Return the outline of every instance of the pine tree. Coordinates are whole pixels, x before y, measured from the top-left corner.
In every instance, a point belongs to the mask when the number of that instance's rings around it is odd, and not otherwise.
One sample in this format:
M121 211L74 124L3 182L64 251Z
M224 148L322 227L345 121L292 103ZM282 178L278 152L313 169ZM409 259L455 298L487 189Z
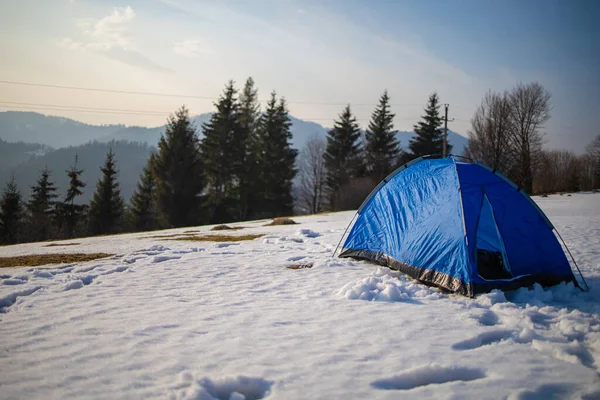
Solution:
M392 172L396 164L400 151L399 145L394 128L393 121L395 114L391 113L387 91L385 90L380 99L380 103L373 113L367 130L365 136L365 152L366 168L369 175L379 182Z
M77 168L78 156L76 156L75 161L70 170L66 171L69 178L69 187L65 198L63 202L57 204L57 217L60 225L65 235L70 238L75 236L77 224L80 222L87 211L87 206L83 204L75 204L75 199L83 194L82 190L86 185L80 178L80 177L84 170Z
M130 221L132 226L135 231L144 231L153 230L158 227L156 205L156 187L154 178L152 174L153 155L152 154L148 164L143 170L140 179L130 201L129 211Z
M361 151L359 140L361 133L355 117L353 116L349 104L339 116L339 121L334 121L334 127L328 133L326 150L324 156L325 166L327 171L326 184L329 197L330 208L335 209L337 192L343 185L347 184L354 178L360 175L362 164L360 159Z
M115 165L114 154L111 148L107 154L104 166L101 169L103 175L97 183L95 192L90 204L90 233L95 235L104 234L115 233L119 231L121 227L121 219L124 209L124 203L120 193L119 184L117 180L118 172Z
M416 135L410 142L409 147L412 153L412 158L415 158L430 154L443 154L443 129L441 127L443 123L443 117L440 116L439 109L440 108L438 95L434 92L429 98L428 103L425 109L425 114L422 119L414 128ZM449 143L447 146L447 153L451 152L452 147Z
M290 131L291 123L286 104L283 98L278 102L274 91L260 120L258 133L260 150L259 161L260 169L261 207L262 214L274 217L291 214L293 210L292 181L298 171L294 167L298 151L291 148L290 142L292 135Z
M156 187L156 204L161 224L166 227L177 227L195 225L202 222L201 213L201 195L204 188L204 182L201 156L199 150L199 141L196 128L190 120L189 113L186 107L181 107L175 114L169 117L164 134L159 141L157 155L151 158L152 172ZM147 186L144 190L151 190Z
M17 186L13 175L10 181L7 182L0 199L0 243L5 244L13 244L18 242L20 235L21 225L24 214L24 207L21 194Z
M200 143L201 154L207 186L207 195L206 204L210 211L209 223L227 222L233 219L239 198L237 192L238 187L235 174L237 169L236 158L241 156L243 143L235 142L245 135L239 120L239 103L237 99L233 81L230 81L216 104L217 111L213 113L209 122L202 126L204 136Z
M260 116L260 105L258 101L258 91L254 85L254 80L250 77L247 81L239 97L240 106L239 109L239 122L244 133L245 139L244 147L245 151L242 158L235 165L236 169L235 173L239 183L239 206L237 215L237 219L244 220L250 217L256 207L257 199L257 189L258 175L260 171L258 161L259 143L257 133L257 129Z
M27 226L28 230L27 239L34 241L41 241L49 239L54 233L54 228L56 205L55 199L58 197L55 193L57 190L54 183L49 180L51 172L46 167L41 173L40 177L36 183L32 188L32 193L29 201L27 207L29 213L28 217Z

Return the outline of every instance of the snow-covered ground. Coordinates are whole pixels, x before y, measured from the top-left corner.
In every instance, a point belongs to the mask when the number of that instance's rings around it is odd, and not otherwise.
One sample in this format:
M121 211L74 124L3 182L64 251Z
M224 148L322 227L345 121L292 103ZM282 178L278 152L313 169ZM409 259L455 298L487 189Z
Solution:
M385 399L412 398L497 399L600 398L600 194L578 194L535 199L565 238L592 290L586 294L570 285L505 293L496 291L473 299L441 293L389 270L368 263L330 257L353 213L349 212L295 218L300 225L264 227L265 221L236 224L247 229L217 234L266 234L262 238L234 243L174 241L153 236L188 231L208 231L211 227L72 240L80 245L48 248L43 244L27 244L0 248L0 256L62 252L103 252L117 254L111 258L71 265L0 269L0 399L92 398L279 399ZM288 270L287 264L314 263L311 269Z

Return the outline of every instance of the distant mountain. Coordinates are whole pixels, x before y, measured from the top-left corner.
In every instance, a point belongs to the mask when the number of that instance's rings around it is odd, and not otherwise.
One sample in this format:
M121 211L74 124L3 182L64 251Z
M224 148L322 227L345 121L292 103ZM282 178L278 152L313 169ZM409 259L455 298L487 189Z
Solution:
M124 127L121 125L114 125L98 126L85 124L68 118L49 116L33 112L21 112L7 111L5 112L0 112L0 138L10 142L20 142L39 143L56 148L80 145L99 138Z
M42 144L56 148L81 145L94 140L101 142L109 142L115 140L123 140L134 142L146 143L151 146L155 146L164 130L164 126L149 128L136 126L114 125L90 125L66 118L50 116L32 112L23 112L8 111L0 113L0 138L10 142L22 141ZM293 135L292 143L295 148L301 149L312 135L317 134L325 136L327 129L316 123L295 118L291 116L292 124L291 130ZM201 138L201 125L209 121L212 113L207 113L192 117Z
M164 131L164 126L155 128L128 127L117 131L112 134L99 138L100 141L121 140L126 140L136 142L145 142L151 145L155 145ZM292 141L292 148L302 149L311 136L316 134L324 137L327 133L327 129L317 123L306 121L290 116L292 124L291 131L293 136ZM193 117L192 119L198 131L199 137L202 138L202 125L210 120L212 113L206 113Z
M292 137L292 147L301 150L312 136L316 135L325 138L327 134L328 129L317 123L310 121L306 121L290 116L292 124L291 129ZM114 133L99 140L126 140L136 142L145 142L149 144L156 144L164 131L164 127L156 128L150 128L130 127ZM448 142L454 146L453 153L458 155L462 154L468 142L467 138L453 131L448 130ZM198 130L199 136L202 137L202 124L209 122L212 113L205 113L192 118ZM397 137L401 144L402 148L407 149L410 139L416 135L413 131L398 131Z
M164 126L149 128L136 126L114 125L104 125L98 126L86 124L66 118L47 116L38 113L5 111L0 113L0 138L10 142L20 141L43 144L57 148L69 146L77 146L93 140L106 143L115 140L124 140L132 142L146 143L151 146L155 146L164 130ZM290 116L292 124L291 131L293 136L292 143L294 148L301 150L309 139L314 135L325 137L328 129L317 123L303 120ZM467 143L467 138L453 131L449 131L449 143L454 145L453 154L462 154ZM208 122L212 113L207 113L192 117L201 137L202 124ZM414 132L400 131L397 135L402 147L406 149Z
M465 149L468 143L468 138L465 137L453 131L448 130L448 143L453 145L452 154L459 155L463 155ZM396 136L399 141L401 146L404 150L408 150L410 139L416 135L413 131L399 131Z
M71 146L48 152L42 155L30 158L25 162L9 169L0 170L0 183L3 189L5 181L10 180L10 175L14 173L16 181L25 200L29 199L32 187L38 178L42 169L48 167L51 172L51 180L55 182L58 188L59 200L63 200L68 184L68 178L65 171L69 169L74 161L76 154L79 158L78 167L84 170L82 180L88 184L84 189L84 194L79 201L88 203L96 188L96 184L101 175L100 167L104 164L106 154L112 147L119 171L118 180L120 184L122 194L125 200L129 200L137 184L141 172L146 163L152 148L144 144L117 141L108 143L92 142L78 146Z
M152 128L133 126L127 127L123 126L113 132L104 136L94 139L101 142L119 141L122 140L139 143L144 143L153 146L157 145L160 137L164 131L164 126Z

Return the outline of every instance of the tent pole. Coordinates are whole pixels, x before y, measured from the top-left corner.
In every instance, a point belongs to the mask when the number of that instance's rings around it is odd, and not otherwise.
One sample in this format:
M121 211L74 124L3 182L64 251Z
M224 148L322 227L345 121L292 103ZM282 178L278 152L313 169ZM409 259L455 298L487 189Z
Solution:
M567 250L567 251L573 262L582 280L582 281L585 285L586 289L581 288L582 291L589 292L590 289L581 272L572 254L569 249L564 240L556 228L554 230Z
M358 214L358 211L353 217L349 224L347 226L340 240L337 245L335 250L331 257L334 257L341 243L346 235L347 232L349 228L352 224L354 220Z

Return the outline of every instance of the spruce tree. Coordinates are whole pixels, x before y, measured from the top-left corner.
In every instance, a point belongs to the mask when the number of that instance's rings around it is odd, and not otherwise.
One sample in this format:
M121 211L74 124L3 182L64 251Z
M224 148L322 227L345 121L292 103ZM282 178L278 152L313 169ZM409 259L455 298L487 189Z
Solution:
M159 141L157 155L151 158L151 173L154 178L156 187L156 204L161 224L166 227L177 227L195 225L203 222L201 218L201 201L200 197L204 188L204 182L201 156L199 150L199 141L196 128L190 119L188 109L182 106L175 114L169 117L164 134ZM144 190L150 191L149 182Z
M252 215L257 203L257 195L256 197L259 169L258 159L259 145L257 133L257 129L260 116L260 105L258 99L258 91L254 85L254 80L250 77L247 81L239 97L239 121L245 140L243 157L236 161L235 170L235 175L237 176L239 188L239 204L237 218L243 221Z
M393 120L395 116L390 110L389 98L386 89L380 99L380 103L372 114L370 122L365 134L365 157L367 173L378 182L385 178L389 174L393 171L400 153L399 141L396 138L396 131L394 129Z
M41 173L40 177L32 188L32 193L29 201L27 205L28 212L27 231L27 239L33 241L42 241L51 238L54 234L54 225L56 213L56 204L55 200L57 197L55 183L49 180L51 172L46 167Z
M416 136L410 140L409 147L414 158L430 154L443 154L443 137L444 133L441 127L443 124L443 118L440 114L440 107L438 95L434 92L429 98L428 103L425 109L425 114L422 119L414 128ZM452 147L449 143L447 146L447 153L451 152Z
M215 105L217 109L212 115L210 121L202 126L204 136L200 143L201 154L207 187L207 195L206 204L210 212L209 223L227 222L234 219L235 209L238 203L239 197L237 192L238 186L235 175L237 168L236 157L239 157L242 152L243 143L239 143L240 138L244 137L244 132L239 120L239 103L236 97L237 92L234 86L234 82L230 81L226 86L224 92Z
M68 238L75 237L77 224L80 222L87 211L87 206L83 204L75 204L75 199L83 194L82 190L86 185L80 178L83 170L77 168L78 156L76 156L75 161L70 170L65 171L69 178L69 187L65 198L63 202L57 204L57 211L59 223L62 229L61 230Z
M101 169L103 176L97 181L96 190L90 204L90 213L89 217L90 227L90 234L97 235L115 233L121 229L121 219L124 209L124 203L120 193L119 184L117 180L118 172L115 165L114 154L111 148L107 154L104 166Z
M153 155L151 157L148 164L143 170L140 176L140 179L130 201L129 211L130 221L132 226L135 231L144 231L153 230L158 227L156 205L156 187L154 178L152 174Z
M260 152L259 158L260 172L261 204L260 210L263 215L268 215L273 217L291 214L293 210L292 181L298 171L294 167L298 151L291 148L290 142L292 135L290 131L291 123L286 104L283 98L278 102L274 91L261 118L258 132Z
M12 244L17 243L20 237L21 225L24 212L24 207L21 194L17 186L13 175L10 181L7 182L0 199L0 243L5 244Z
M327 145L324 157L325 166L327 171L326 184L329 197L330 208L335 209L337 192L343 185L347 184L354 178L360 175L362 167L360 156L361 150L359 141L361 134L358 124L348 105L339 116L339 121L334 121L334 127L328 132L327 141Z

